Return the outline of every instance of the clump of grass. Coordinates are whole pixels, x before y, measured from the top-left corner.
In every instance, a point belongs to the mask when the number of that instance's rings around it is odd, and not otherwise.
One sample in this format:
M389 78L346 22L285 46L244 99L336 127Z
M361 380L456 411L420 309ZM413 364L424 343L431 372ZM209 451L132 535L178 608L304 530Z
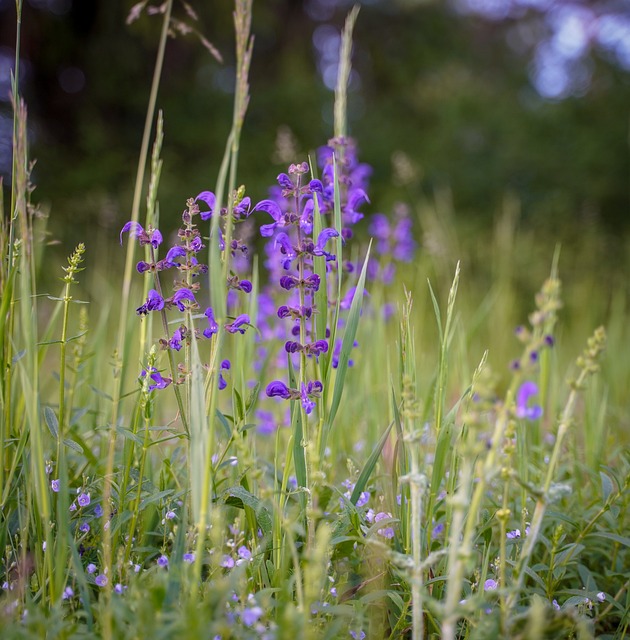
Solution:
M454 226L421 205L420 223L449 240L439 258L414 253L408 210L370 219L372 244L362 245L353 230L368 203L368 172L345 128L345 99L356 10L350 14L343 34L333 136L317 159L296 159L270 196L253 201L239 182L238 155L249 96L251 2L238 0L235 11L237 74L234 117L216 187L186 201L175 245L163 249L172 214L157 215L164 121L158 114L143 225L138 220L164 44L158 56L131 220L122 229L130 234L120 294L86 293L114 310L97 324L77 298L85 246L79 245L68 260L59 296L40 293L26 135L26 111L14 81L15 130L12 199L2 234L1 440L0 613L4 637L142 637L333 638L622 638L628 629L628 490L630 462L621 425L608 426L608 416L620 411L622 400L602 359L607 340L613 354L623 353L625 312L618 296L606 330L598 328L570 368L565 353L580 352L575 336L562 331L559 253L523 325L511 326L515 286L506 270L505 242L522 254L512 212L499 224L489 260L504 267L498 287L484 299L455 252L466 251ZM109 343L103 328L118 308L118 340ZM266 255L250 255L252 234L268 239ZM619 443L583 452L583 441ZM170 24L171 2L164 4L163 40ZM145 250L133 274L135 242ZM137 292L136 315L128 309Z

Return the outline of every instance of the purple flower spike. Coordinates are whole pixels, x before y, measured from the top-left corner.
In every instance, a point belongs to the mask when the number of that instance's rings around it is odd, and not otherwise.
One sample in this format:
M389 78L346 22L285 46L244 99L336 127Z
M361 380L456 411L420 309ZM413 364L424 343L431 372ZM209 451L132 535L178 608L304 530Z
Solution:
M246 314L242 314L237 316L233 322L225 325L225 328L228 332L233 333L240 332L238 333L244 334L247 327L242 325L248 325L250 322L250 317Z
M200 216L202 220L207 221L212 215L215 207L216 201L215 194L209 191L203 191L195 198L195 202L200 200L206 203L209 207L209 211L200 212Z
M138 273L143 273L149 270L150 270L151 266L149 263L143 261L139 261L136 266Z
M266 391L266 395L269 397L280 397L284 399L288 399L292 398L290 390L283 382L279 381L273 381L267 386Z
M144 234L144 229L139 222L129 221L123 227L120 233L120 242L122 246L123 240L122 236L124 232L129 232L131 238L138 237L142 234Z
M537 394L538 394L538 387L533 381L525 381L520 387L517 393L516 406L516 415L518 418L530 420L537 420L542 416L543 410L541 406L537 405L528 406L529 399Z
M186 288L182 288L177 290L172 298L171 302L176 305L181 312L185 311L185 307L182 300L187 300L193 304L197 304L194 295L190 289Z

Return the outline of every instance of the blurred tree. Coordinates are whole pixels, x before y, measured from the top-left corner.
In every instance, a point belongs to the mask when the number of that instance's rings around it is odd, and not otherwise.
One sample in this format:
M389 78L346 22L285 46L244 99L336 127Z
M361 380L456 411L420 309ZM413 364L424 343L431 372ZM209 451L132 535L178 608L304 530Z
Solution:
M628 228L628 105L630 101L630 75L620 62L620 43L613 36L623 17L608 27L608 49L592 47L581 55L588 61L588 86L541 80L537 45L560 33L551 2L511 2L425 2L372 0L364 3L355 32L354 71L349 106L350 132L358 139L362 158L374 166L373 209L387 208L397 199L431 193L436 187L451 186L457 213L483 220L493 216L506 191L517 194L530 221L573 226L579 219L597 220L610 229ZM159 30L159 17L143 16L128 27L125 23L132 1L25 0L22 31L23 89L30 108L39 199L53 202L55 221L73 221L73 226L51 224L70 243L82 235L81 223L117 227L127 216ZM253 29L256 38L251 78L252 99L243 135L241 177L253 199L262 198L287 158L275 150L278 139L304 155L325 142L332 132L332 92L325 86L334 78L337 36L350 3L339 0L270 0L255 3ZM193 36L169 41L158 105L165 111L164 167L160 195L162 216L176 216L189 196L213 186L231 118L233 41L230 3L191 2L200 15L196 26L224 55L221 66ZM0 84L5 100L11 48L14 42L14 0L0 0ZM401 196L400 169L406 167L408 187ZM478 8L511 6L498 16ZM0 102L0 123L7 121L8 102ZM188 19L180 4L178 16Z

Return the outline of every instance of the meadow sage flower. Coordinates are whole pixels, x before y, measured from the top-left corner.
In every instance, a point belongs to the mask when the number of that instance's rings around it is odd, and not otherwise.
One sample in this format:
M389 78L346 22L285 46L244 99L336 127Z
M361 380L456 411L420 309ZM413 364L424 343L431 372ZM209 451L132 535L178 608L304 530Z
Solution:
M140 377L143 378L149 375L153 383L148 386L148 391L152 391L156 389L163 389L172 383L172 379L163 377L158 370L153 367L149 367L149 371L143 370Z
M241 314L235 318L232 322L225 325L225 329L230 333L238 333L244 334L247 327L250 323L250 317L246 314Z
M123 227L120 233L120 243L123 244L123 234L129 232L131 238L135 237L138 239L141 246L149 244L156 250L163 240L160 230L149 227L146 231L138 222L128 221Z

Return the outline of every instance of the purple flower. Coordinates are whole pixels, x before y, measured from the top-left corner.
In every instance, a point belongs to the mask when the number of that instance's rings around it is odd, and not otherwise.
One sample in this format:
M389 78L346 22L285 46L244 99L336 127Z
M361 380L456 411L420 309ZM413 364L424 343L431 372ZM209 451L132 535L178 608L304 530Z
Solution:
M241 314L235 318L233 322L225 325L226 332L234 333L238 332L244 334L247 327L242 325L249 325L250 319L247 314Z
M163 309L165 305L165 301L155 289L151 289L148 294L147 300L144 305L136 309L136 315L145 315L149 313L147 312L158 310L158 311Z
M272 216L274 220L273 224L261 225L260 232L263 237L271 237L276 227L280 226L284 226L282 218L282 212L278 204L272 200L266 199L256 204L253 210L255 211L260 210L265 212Z
M526 381L518 389L516 401L516 415L518 418L530 420L537 420L542 416L543 410L541 406L537 405L528 406L529 399L538 393L538 387L533 381Z
M122 585L121 583L117 583L114 587L114 592L118 594L122 594L123 592L127 587Z
M169 561L167 556L163 555L161 555L157 560L157 565L161 567L168 567Z
M101 517L103 514L103 510L101 505L99 504L97 504L94 509L94 515L97 517Z
M81 493L78 497L77 500L79 506L82 507L87 507L90 503L90 494Z
M189 564L193 563L195 559L195 554L193 553L187 553L183 554L183 561Z
M92 574L96 572L97 568L95 564L91 563L87 565L86 569L87 573Z
M295 185L289 176L285 173L280 173L277 177L277 181L282 188L293 191Z
M287 234L281 231L276 237L274 246L280 245L281 252L285 257L282 261L282 266L286 271L290 268L292 261L296 259L297 254Z
M521 533L519 529L515 529L506 533L506 538L509 539L516 539L521 537Z
M212 215L214 211L216 200L215 194L210 191L204 191L196 196L195 201L196 202L200 200L206 203L209 207L209 211L200 211L200 216L203 221L207 221Z
M258 606L253 607L244 609L241 614L241 620L245 626L253 626L260 618L263 614L262 608Z
M377 533L383 537L390 539L394 537L395 533L393 527L386 527L377 530ZM392 514L385 512L380 512L375 515L374 520L376 522L386 519L392 518Z
M180 327L174 331L172 338L169 341L169 347L177 351L181 350L182 346L181 342L183 338L182 327Z
M253 557L251 552L248 548L244 546L240 546L237 551L238 557L244 560L249 560Z
M314 255L324 255L324 248L327 243L331 238L338 237L339 233L335 229L329 228L324 228L318 236L316 244L316 250L314 251Z
M149 376L154 382L148 386L148 391L152 391L156 389L163 389L167 387L173 381L169 378L165 378L160 374L158 370L151 366ZM143 370L141 374L141 379L147 376L148 372L147 370Z
M222 374L219 372L218 387L220 391L226 388L227 384ZM223 370L228 370L231 368L231 364L229 360L226 359L221 362L220 369Z
M224 555L224 556L221 562L221 566L225 568L231 569L235 566L235 562L233 558L232 557L228 555Z
M203 334L206 338L210 338L210 337L218 332L218 325L215 319L212 307L208 307L203 314L208 318L209 327L203 330Z
M266 395L269 397L280 397L284 399L289 399L292 397L290 389L282 382L277 380L270 383L269 384L266 389Z
M311 414L316 405L316 404L310 397L308 391L308 387L303 382L301 385L301 403L303 407L306 414L309 415Z
M244 292L249 294L252 290L252 283L248 280L240 280L238 287Z
M164 260L168 267L177 266L181 266L181 262L176 259L182 257L185 258L187 254L185 249L180 246L174 246L168 251Z
M98 587L103 587L107 585L108 584L108 580L107 576L103 574L100 574L96 576L95 581L96 585L100 586Z
M146 232L144 229L138 222L128 221L123 227L120 233L120 242L122 246L122 239L123 233L128 232L130 233L130 237L137 237L141 246L142 245L151 244L155 250L162 243L163 239L159 230L149 228Z
M490 578L491 579L487 579L484 583L484 591L489 591L496 590L498 586L498 584L495 580Z
M59 479L53 479L51 482L51 488L53 492L59 492L60 488L60 483Z
M80 525L79 530L84 533L88 533L90 530L90 525L86 522L85 522Z
M172 304L176 305L180 312L185 312L185 307L182 300L186 300L190 302L194 305L196 305L196 301L194 295L190 289L184 287L177 290L173 296L171 300Z

